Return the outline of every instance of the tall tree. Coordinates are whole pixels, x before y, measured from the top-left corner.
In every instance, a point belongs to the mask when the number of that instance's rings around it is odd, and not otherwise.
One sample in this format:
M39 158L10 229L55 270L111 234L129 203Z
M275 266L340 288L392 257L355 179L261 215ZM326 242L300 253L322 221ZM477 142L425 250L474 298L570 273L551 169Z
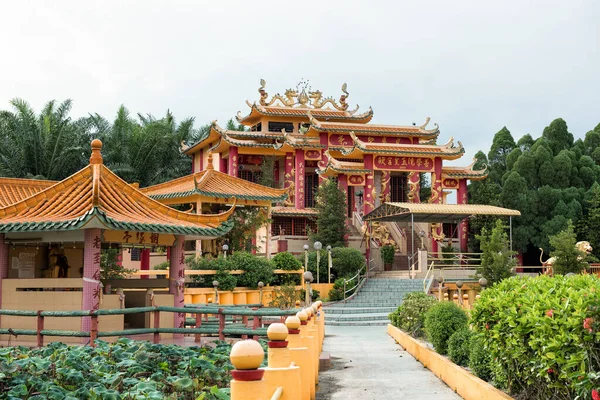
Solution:
M505 127L504 127L495 134L490 150L488 154L488 159L490 167L490 177L497 182L499 182L506 171L506 159L509 154L516 146L515 142L509 130Z
M562 118L558 118L553 121L544 130L542 136L544 138L548 141L552 150L555 155L559 153L561 150L568 149L573 145L574 139L573 135L569 132L566 122Z
M550 244L554 250L549 254L556 259L553 265L554 273L559 274L578 273L584 270L588 267L588 263L585 261L587 254L576 247L576 237L572 223L569 221L567 229L555 235L550 237Z
M496 220L494 227L491 231L486 228L483 229L481 234L477 237L481 244L482 253L481 260L481 264L477 269L477 273L488 280L489 285L493 285L509 277L513 274L511 270L517 263L513 257L515 253L509 249L509 245L505 227L500 220Z
M333 247L344 247L344 237L347 232L346 221L347 199L343 191L339 189L336 180L328 179L318 187L316 198L317 220L317 232L312 235L312 239L320 241L325 246L330 245Z

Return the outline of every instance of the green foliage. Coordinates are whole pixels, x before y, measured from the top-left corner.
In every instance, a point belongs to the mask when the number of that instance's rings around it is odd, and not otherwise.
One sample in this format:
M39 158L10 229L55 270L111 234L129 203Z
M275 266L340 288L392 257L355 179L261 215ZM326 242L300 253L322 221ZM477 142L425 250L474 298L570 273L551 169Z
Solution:
M320 241L325 248L328 245L335 247L343 247L345 244L344 237L348 232L346 225L347 201L347 196L342 190L338 188L337 182L331 179L327 179L323 183L319 185L316 196L317 224L317 232L310 236L312 241Z
M593 248L592 253L596 258L600 258L600 185L595 183L586 194L586 198L585 202L587 207L587 211L584 216L585 217L578 220L577 229L578 237L591 243Z
M600 386L600 309L598 303L598 294L600 290L600 278L592 275L566 276L514 277L503 281L492 288L484 290L471 311L471 323L474 330L480 337L492 360L491 368L495 375L495 382L503 383L512 394L529 399L589 399L591 390Z
M359 269L363 267L365 263L365 258L358 249L342 247L332 248L332 280L343 277L349 278L355 275ZM321 250L319 260L319 283L325 283L328 281L328 259L326 250ZM316 283L317 273L316 263L317 259L317 251L309 252L308 263L308 270L312 272Z
M340 301L344 299L344 284L345 278L338 278L340 279L336 279L332 288L329 292L328 294L329 298L329 301Z
M118 264L118 258L120 251L119 249L105 249L101 250L100 261L100 276L102 280L111 279L122 279L130 273L134 272L133 270L129 270Z
M273 273L274 265L271 260L253 255L253 254L245 252L237 252L227 259L231 264L231 269L236 270L243 270L246 272L238 277L238 285L251 288L257 288L258 282L262 282L266 285L270 284L273 278Z
M293 254L286 252L278 253L271 259L274 265L274 269L289 270L299 270L304 268L301 263ZM273 283L275 285L297 285L301 283L301 278L299 274L280 274L276 276L275 275Z
M477 236L480 242L480 246L483 253L481 257L481 264L477 268L477 273L488 280L490 286L512 275L511 269L516 265L516 261L513 257L514 253L509 250L508 238L501 221L497 220L495 226L490 232L485 228L482 229L482 234Z
M383 245L380 250L382 259L385 264L393 264L394 261L395 251L394 247L391 245Z
M491 381L492 377L491 364L492 360L489 352L485 349L483 340L480 335L471 334L470 349L468 362L468 366L476 376L486 381Z
M472 335L471 331L467 328L457 331L452 334L448 340L448 356L452 362L458 365L463 366L467 366L471 350L471 341Z
M424 337L425 333L423 330L425 318L425 314L437 303L436 299L421 292L413 292L405 295L401 304L398 309L389 315L390 320L393 325L405 331L415 338Z
M229 273L233 268L230 258L226 259L222 257L216 259L212 259L191 257L186 260L187 268L197 270L216 270L218 274L212 275L193 275L192 278L195 287L201 287L212 288L213 286L212 282L216 279L219 283L219 290L233 290L237 285L237 276Z
M275 180L274 172L275 168L275 156L263 156L263 158L260 169L260 173L259 178L257 183L258 183L264 186L271 187L276 187Z
M230 252L243 251L249 252L253 249L251 238L259 228L270 222L264 207L237 207L230 219L234 223L235 229L231 229L226 235L222 236L223 241L229 243Z
M313 289L312 290L312 295L311 297L312 301L318 300L320 297L320 291ZM306 294L306 293L305 289L301 289L300 292L300 297L301 301L304 301Z
M188 400L199 399L212 400L229 399L227 388L230 379L229 371L233 369L229 359L231 345L218 341L214 347L188 347L154 344L122 338L113 344L97 340L97 347L70 346L60 343L51 343L42 348L8 347L0 349L0 364L2 368L0 375L0 391L2 398L17 399L81 399L87 400L106 399L153 399Z
M453 302L445 301L434 305L426 312L424 325L425 331L429 340L432 344L437 352L441 354L446 354L447 350L447 343L450 337L456 332L467 328L468 318L465 312Z
M171 264L167 261L162 263L161 263L154 266L153 269L156 270L168 270L170 265Z
M273 298L270 306L283 309L289 309L294 307L297 300L300 300L300 293L296 289L296 285L282 285L282 286L275 288Z
M555 260L553 264L553 271L555 274L580 273L588 268L588 263L584 261L588 254L576 248L576 238L573 227L573 226L569 220L567 229L555 235L550 237L550 244L554 250L550 252L551 257L555 257Z

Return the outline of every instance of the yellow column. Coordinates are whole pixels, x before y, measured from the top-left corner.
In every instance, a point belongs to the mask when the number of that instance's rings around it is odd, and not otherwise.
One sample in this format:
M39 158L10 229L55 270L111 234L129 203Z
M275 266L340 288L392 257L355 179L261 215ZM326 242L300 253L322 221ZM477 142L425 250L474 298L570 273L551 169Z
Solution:
M269 399L278 388L283 388L280 400L302 400L301 372L300 367L291 362L291 357L289 349L287 347L289 343L285 340L288 336L288 329L283 323L272 323L267 330L267 335L270 340L268 343L268 367L264 368L264 378L267 397Z
M264 370L258 369L264 358L264 352L261 345L257 342L253 340L244 340L236 343L232 348L230 355L230 359L235 369L231 371L232 379L230 382L230 388L231 400L261 400L268 398L265 391L266 384L263 378Z
M300 334L302 341L303 346L308 348L308 353L310 358L311 370L311 377L313 385L317 384L315 377L318 373L318 369L316 368L315 363L314 338L309 335L308 326L308 315L306 310L301 310L295 315L300 319L301 323L300 330Z
M288 347L290 351L290 355L293 362L300 367L301 375L301 389L302 399L309 399L314 400L316 395L316 389L314 384L311 360L308 347L304 346L300 334L300 330L301 322L299 318L295 316L291 316L286 318L285 324L288 329L289 334L287 338L288 342Z
M312 317L312 308L309 307L304 309L308 316L307 320L306 331L306 336L310 338L311 342L311 346L310 347L313 353L313 361L315 368L315 374L314 376L315 380L315 384L318 385L319 359L319 350L317 333L314 329L314 320Z

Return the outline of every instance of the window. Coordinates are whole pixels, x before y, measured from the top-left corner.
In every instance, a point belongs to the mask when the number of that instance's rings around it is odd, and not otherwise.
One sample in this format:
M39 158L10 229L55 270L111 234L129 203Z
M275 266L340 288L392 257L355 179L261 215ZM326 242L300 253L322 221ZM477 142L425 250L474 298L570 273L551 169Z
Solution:
M294 124L290 122L268 122L268 131L271 132L281 132L283 128L285 131L289 133L293 132L294 126Z
M249 170L241 169L238 173L238 177L242 179L246 180L250 182L255 182L255 177L253 172Z
M406 202L406 175L391 175L390 186L391 202Z
M132 248L131 251L131 261L141 261L141 257L142 249L140 248Z
M448 238L456 238L457 236L457 224L455 223L443 223L442 228L443 232L447 239Z
M262 129L262 123L259 123L255 125L250 128L250 131L255 132L260 132Z
M308 236L309 231L316 232L317 229L315 220L304 217L274 217L271 226L271 235L276 236L280 235L291 236Z
M318 188L318 176L315 172L315 174L305 174L305 208L311 208L315 207L316 192Z

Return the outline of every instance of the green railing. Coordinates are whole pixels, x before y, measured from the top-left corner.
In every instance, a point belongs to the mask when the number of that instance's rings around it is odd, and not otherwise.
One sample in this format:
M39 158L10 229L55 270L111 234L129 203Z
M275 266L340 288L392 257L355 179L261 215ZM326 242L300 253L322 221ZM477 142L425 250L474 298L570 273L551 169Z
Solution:
M185 307L154 306L117 309L58 311L46 311L14 310L0 309L0 316L32 317L37 319L37 329L22 329L0 328L0 334L16 336L20 335L31 336L36 336L38 348L44 345L44 336L76 337L89 338L90 346L95 346L95 340L104 337L142 335L153 334L153 343L159 343L161 333L195 335L196 341L200 341L201 335L218 335L220 340L224 340L226 335L247 337L252 336L255 340L260 336L266 336L266 329L262 325L262 317L283 317L296 314L297 310L293 309L287 310L272 308L256 308L205 306L186 305ZM125 329L117 331L98 331L98 316L152 313L154 326L150 328L141 328ZM78 318L87 317L91 319L90 331L52 330L44 329L44 321L46 317L58 318ZM190 328L160 327L160 312L188 314L194 314L195 318L186 318L184 324ZM233 317L235 322L229 324L226 319L227 315ZM240 317L241 323L235 324L236 317ZM252 325L248 325L249 317L252 317Z

